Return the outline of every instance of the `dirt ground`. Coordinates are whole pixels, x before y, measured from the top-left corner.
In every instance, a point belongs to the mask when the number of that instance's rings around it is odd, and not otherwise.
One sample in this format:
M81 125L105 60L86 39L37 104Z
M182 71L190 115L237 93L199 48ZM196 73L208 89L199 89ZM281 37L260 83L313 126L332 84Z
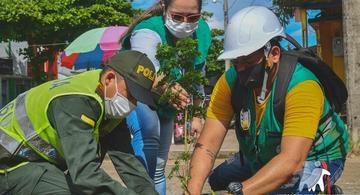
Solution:
M350 154L346 162L345 169L341 178L335 183L340 186L343 190L345 194L350 195L360 195L360 155L355 156ZM239 150L239 148L235 133L235 131L230 129L227 134L225 138L219 153L218 158L215 163L215 167L216 166L223 162L227 158ZM167 164L166 171L166 176L168 175L171 169L174 165L174 159L178 156L180 152L184 151L184 145L178 145L172 144L170 149L169 156L169 160ZM172 180L167 179L167 195L181 195L182 193L179 180L176 178L170 179ZM110 175L118 180L120 180L116 172L108 159L103 163L103 167ZM210 186L206 183L203 190L203 194L210 194Z
M346 162L345 169L341 178L337 183L343 190L345 194L350 195L360 195L360 156L350 156ZM182 193L179 182L176 178L170 179L167 180L167 195L181 195ZM109 160L105 160L102 167L104 168L106 172L114 178L120 180L114 168ZM166 170L166 175L168 174L171 168L174 164L174 160L170 160L167 165ZM209 194L210 190L208 184L205 184L203 191L204 194ZM216 166L225 160L224 159L216 159Z

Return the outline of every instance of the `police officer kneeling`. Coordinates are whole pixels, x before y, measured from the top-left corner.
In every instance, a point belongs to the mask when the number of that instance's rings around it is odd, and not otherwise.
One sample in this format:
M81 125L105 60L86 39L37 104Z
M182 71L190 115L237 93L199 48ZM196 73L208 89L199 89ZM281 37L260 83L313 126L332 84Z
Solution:
M156 107L151 91L154 79L155 68L145 54L135 51L122 51L109 59L103 70L89 71L75 76L60 80L49 81L22 94L0 110L0 194L140 194L157 194L151 179L142 164L131 154L130 136L125 124L118 129L113 130L135 107L137 100L152 107ZM117 172L128 188L126 188L106 174L100 167L107 152Z

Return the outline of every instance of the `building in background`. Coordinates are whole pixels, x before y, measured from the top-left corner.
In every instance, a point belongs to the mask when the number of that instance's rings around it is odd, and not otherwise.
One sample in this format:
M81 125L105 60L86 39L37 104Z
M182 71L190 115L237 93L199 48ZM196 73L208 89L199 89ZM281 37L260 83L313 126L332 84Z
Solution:
M300 16L300 20L302 20L303 32L307 32L306 28L308 23L315 29L317 37L317 53L334 71L347 85L349 97L348 99L346 113L347 126L351 136L351 146L354 151L360 151L360 32L360 0L306 0L302 1L294 1L288 4L295 7ZM316 16L306 21L306 12L309 10L320 10L320 13ZM307 40L307 34L303 33L303 40Z
M0 109L19 94L29 89L32 85L31 79L28 74L28 61L25 56L21 54L22 50L28 47L27 42L10 42L4 43L0 43Z

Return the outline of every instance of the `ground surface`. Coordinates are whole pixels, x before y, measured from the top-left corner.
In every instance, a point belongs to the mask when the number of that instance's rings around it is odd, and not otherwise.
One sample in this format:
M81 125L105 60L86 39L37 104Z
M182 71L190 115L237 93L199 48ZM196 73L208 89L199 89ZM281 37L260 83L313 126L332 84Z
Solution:
M350 156L346 162L345 169L343 175L337 183L343 190L345 194L352 195L360 194L360 156ZM215 166L219 164L225 160L228 156L234 153L238 150L238 146L235 134L233 130L229 130L215 164ZM166 171L166 176L173 166L175 157L183 150L183 145L172 145L170 151L169 157L170 159L167 164ZM169 195L181 195L182 192L179 181L175 178L166 181L168 182L167 193ZM116 173L116 172L109 160L105 160L102 167L113 177L120 180ZM208 194L210 191L208 184L205 184L203 191L204 194Z

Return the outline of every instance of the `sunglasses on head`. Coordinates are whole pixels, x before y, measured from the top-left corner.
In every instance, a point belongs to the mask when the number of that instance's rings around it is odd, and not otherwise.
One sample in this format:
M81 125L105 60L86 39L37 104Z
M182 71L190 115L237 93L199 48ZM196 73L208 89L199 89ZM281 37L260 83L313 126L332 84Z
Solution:
M196 22L200 19L201 15L202 14L194 14L184 15L180 13L170 12L169 13L170 15L172 19L173 19L179 22L194 23Z

